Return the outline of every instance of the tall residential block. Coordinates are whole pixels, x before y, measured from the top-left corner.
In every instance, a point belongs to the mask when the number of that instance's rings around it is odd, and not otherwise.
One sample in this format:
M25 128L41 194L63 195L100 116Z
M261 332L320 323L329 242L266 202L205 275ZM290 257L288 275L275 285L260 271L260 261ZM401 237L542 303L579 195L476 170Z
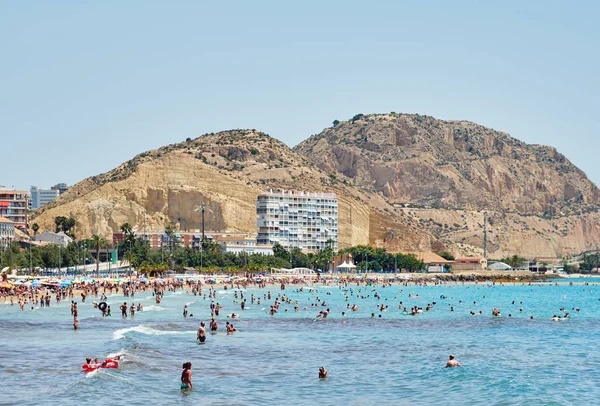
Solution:
M336 195L332 193L310 193L289 191L271 192L258 194L256 203L258 232L257 245L273 245L277 242L287 249L298 248L305 252L316 252L328 246L337 251L338 245L338 203Z
M49 203L53 201L60 195L60 191L57 189L42 189L35 186L31 186L30 191L31 197L29 207L31 210L35 210L44 206Z
M27 228L27 218L28 202L30 197L28 191L21 191L4 189L0 189L0 216L1 216L13 222L15 227L20 227Z

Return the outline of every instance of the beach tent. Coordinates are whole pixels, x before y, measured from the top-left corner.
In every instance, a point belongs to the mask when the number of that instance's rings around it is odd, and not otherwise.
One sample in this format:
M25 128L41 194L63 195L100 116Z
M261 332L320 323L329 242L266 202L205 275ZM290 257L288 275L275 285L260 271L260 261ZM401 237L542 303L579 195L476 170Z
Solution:
M488 270L513 270L513 268L507 264L502 262L497 262L488 266Z
M343 261L342 264L338 265L337 269L344 271L349 271L354 269L357 267L351 262L349 262Z

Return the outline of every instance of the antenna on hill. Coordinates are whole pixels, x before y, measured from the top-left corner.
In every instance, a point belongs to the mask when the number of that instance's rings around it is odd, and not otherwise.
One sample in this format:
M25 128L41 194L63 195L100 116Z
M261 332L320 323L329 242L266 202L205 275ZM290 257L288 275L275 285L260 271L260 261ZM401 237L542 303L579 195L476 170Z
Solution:
M214 213L213 212L210 208L206 206L204 201L202 201L200 206L196 206L194 210L196 212L201 211L202 217L202 227L201 231L202 241L204 241L205 237L205 212L206 210L210 212L210 213Z
M484 259L487 259L487 217L488 216L484 215L483 232L483 255Z

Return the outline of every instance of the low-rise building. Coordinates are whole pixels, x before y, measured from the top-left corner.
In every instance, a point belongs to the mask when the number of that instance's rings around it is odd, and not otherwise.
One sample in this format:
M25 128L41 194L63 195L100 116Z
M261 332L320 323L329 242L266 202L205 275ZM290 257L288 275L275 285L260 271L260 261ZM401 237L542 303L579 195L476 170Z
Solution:
M5 218L0 216L0 249L5 249L10 246L10 244L14 241L15 237L15 228L13 222Z
M455 259L452 268L455 271L479 271L487 269L487 261L485 258L477 257L461 257Z
M528 267L529 271L537 273L555 272L561 267L563 262L562 258L546 257L539 257L534 260L529 262Z
M273 248L269 245L258 245L256 238L248 235L219 235L215 237L214 241L222 245L223 249L223 252L238 253L273 255Z
M62 232L57 233L51 232L44 232L39 234L35 236L35 241L40 242L44 242L46 243L60 245L65 247L74 240Z
M417 260L422 261L427 271L434 273L448 272L453 265L455 261L448 260L435 253L431 252L409 252L403 254L410 254L415 256Z

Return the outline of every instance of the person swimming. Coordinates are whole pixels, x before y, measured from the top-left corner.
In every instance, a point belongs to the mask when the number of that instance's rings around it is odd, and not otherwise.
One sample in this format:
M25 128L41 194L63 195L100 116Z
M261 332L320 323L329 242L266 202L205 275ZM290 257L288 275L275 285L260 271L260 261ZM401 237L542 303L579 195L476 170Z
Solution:
M326 379L328 377L328 373L326 369L324 367L320 367L319 370L319 379Z
M456 360L455 361L454 355L450 354L449 357L449 359L446 364L445 368L455 367L459 367L463 366Z

